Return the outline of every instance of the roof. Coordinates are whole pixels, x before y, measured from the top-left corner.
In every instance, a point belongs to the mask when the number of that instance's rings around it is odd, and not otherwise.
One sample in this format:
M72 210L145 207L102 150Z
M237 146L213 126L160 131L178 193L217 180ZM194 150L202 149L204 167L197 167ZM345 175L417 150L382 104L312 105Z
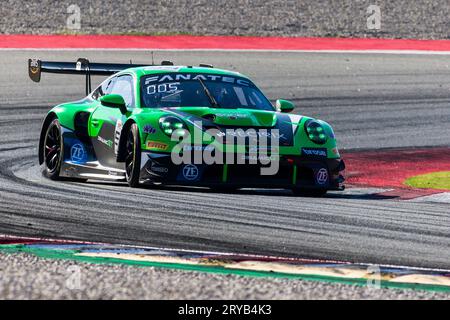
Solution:
M146 75L152 74L171 73L188 73L205 74L209 74L229 76L234 76L246 78L248 79L248 77L238 72L221 69L204 67L184 66L147 66L143 67L137 67L124 70L122 72L131 72L135 73L139 77Z

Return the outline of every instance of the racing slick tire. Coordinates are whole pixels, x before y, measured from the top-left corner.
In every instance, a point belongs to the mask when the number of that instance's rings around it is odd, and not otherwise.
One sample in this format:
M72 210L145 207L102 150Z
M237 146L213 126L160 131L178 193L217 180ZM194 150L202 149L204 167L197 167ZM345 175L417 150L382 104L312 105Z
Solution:
M61 127L59 120L56 118L47 126L42 147L43 162L41 165L41 171L44 177L46 177L52 180L61 180L69 182L86 182L88 179L79 178L75 178L61 177L60 174L62 160L64 157L64 144Z
M298 196L309 197L322 197L326 195L327 191L326 189L309 189L297 188L293 188L292 190L294 194L294 195Z
M60 172L63 155L63 142L61 126L58 119L54 119L47 127L45 134L44 139L42 146L43 163L41 165L41 171L44 176L52 180L62 180L60 176Z
M128 130L125 145L126 156L125 159L125 163L126 179L129 186L133 188L139 187L140 173L141 149L139 133L137 125L133 123Z

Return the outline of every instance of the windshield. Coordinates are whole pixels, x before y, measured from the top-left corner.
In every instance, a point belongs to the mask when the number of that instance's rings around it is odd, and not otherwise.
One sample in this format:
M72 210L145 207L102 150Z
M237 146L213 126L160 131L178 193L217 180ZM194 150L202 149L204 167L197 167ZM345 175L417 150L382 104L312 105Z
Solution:
M152 75L141 77L141 96L142 106L148 108L162 108L185 107L195 106L202 107L211 107L232 109L237 108L241 108L265 110L273 111L274 109L269 101L253 83L246 79L238 77L203 74L173 73L168 74Z

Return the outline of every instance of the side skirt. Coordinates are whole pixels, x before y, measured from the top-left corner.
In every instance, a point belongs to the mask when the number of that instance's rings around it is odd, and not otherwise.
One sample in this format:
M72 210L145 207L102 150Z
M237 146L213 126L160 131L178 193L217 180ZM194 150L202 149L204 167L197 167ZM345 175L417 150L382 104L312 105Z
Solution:
M61 166L61 171L60 175L64 177L72 178L93 179L97 180L120 181L126 181L125 170L104 167L97 161L89 162L81 164L73 163L69 161L64 161Z

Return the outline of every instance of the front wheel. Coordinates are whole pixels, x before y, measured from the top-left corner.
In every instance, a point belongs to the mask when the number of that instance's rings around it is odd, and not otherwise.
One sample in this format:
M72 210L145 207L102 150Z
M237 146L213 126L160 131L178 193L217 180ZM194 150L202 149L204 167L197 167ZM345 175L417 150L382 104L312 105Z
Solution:
M141 150L139 134L138 128L136 124L132 124L129 130L127 135L126 146L126 154L125 163L126 175L126 179L130 187L134 188L139 186L140 167L141 157Z
M326 189L310 189L296 188L291 189L296 196L313 197L322 197L326 195L327 191Z
M43 162L41 166L41 171L44 176L52 180L60 180L60 172L63 155L63 141L61 133L61 127L58 119L54 119L48 126L45 135L44 142L42 145Z

